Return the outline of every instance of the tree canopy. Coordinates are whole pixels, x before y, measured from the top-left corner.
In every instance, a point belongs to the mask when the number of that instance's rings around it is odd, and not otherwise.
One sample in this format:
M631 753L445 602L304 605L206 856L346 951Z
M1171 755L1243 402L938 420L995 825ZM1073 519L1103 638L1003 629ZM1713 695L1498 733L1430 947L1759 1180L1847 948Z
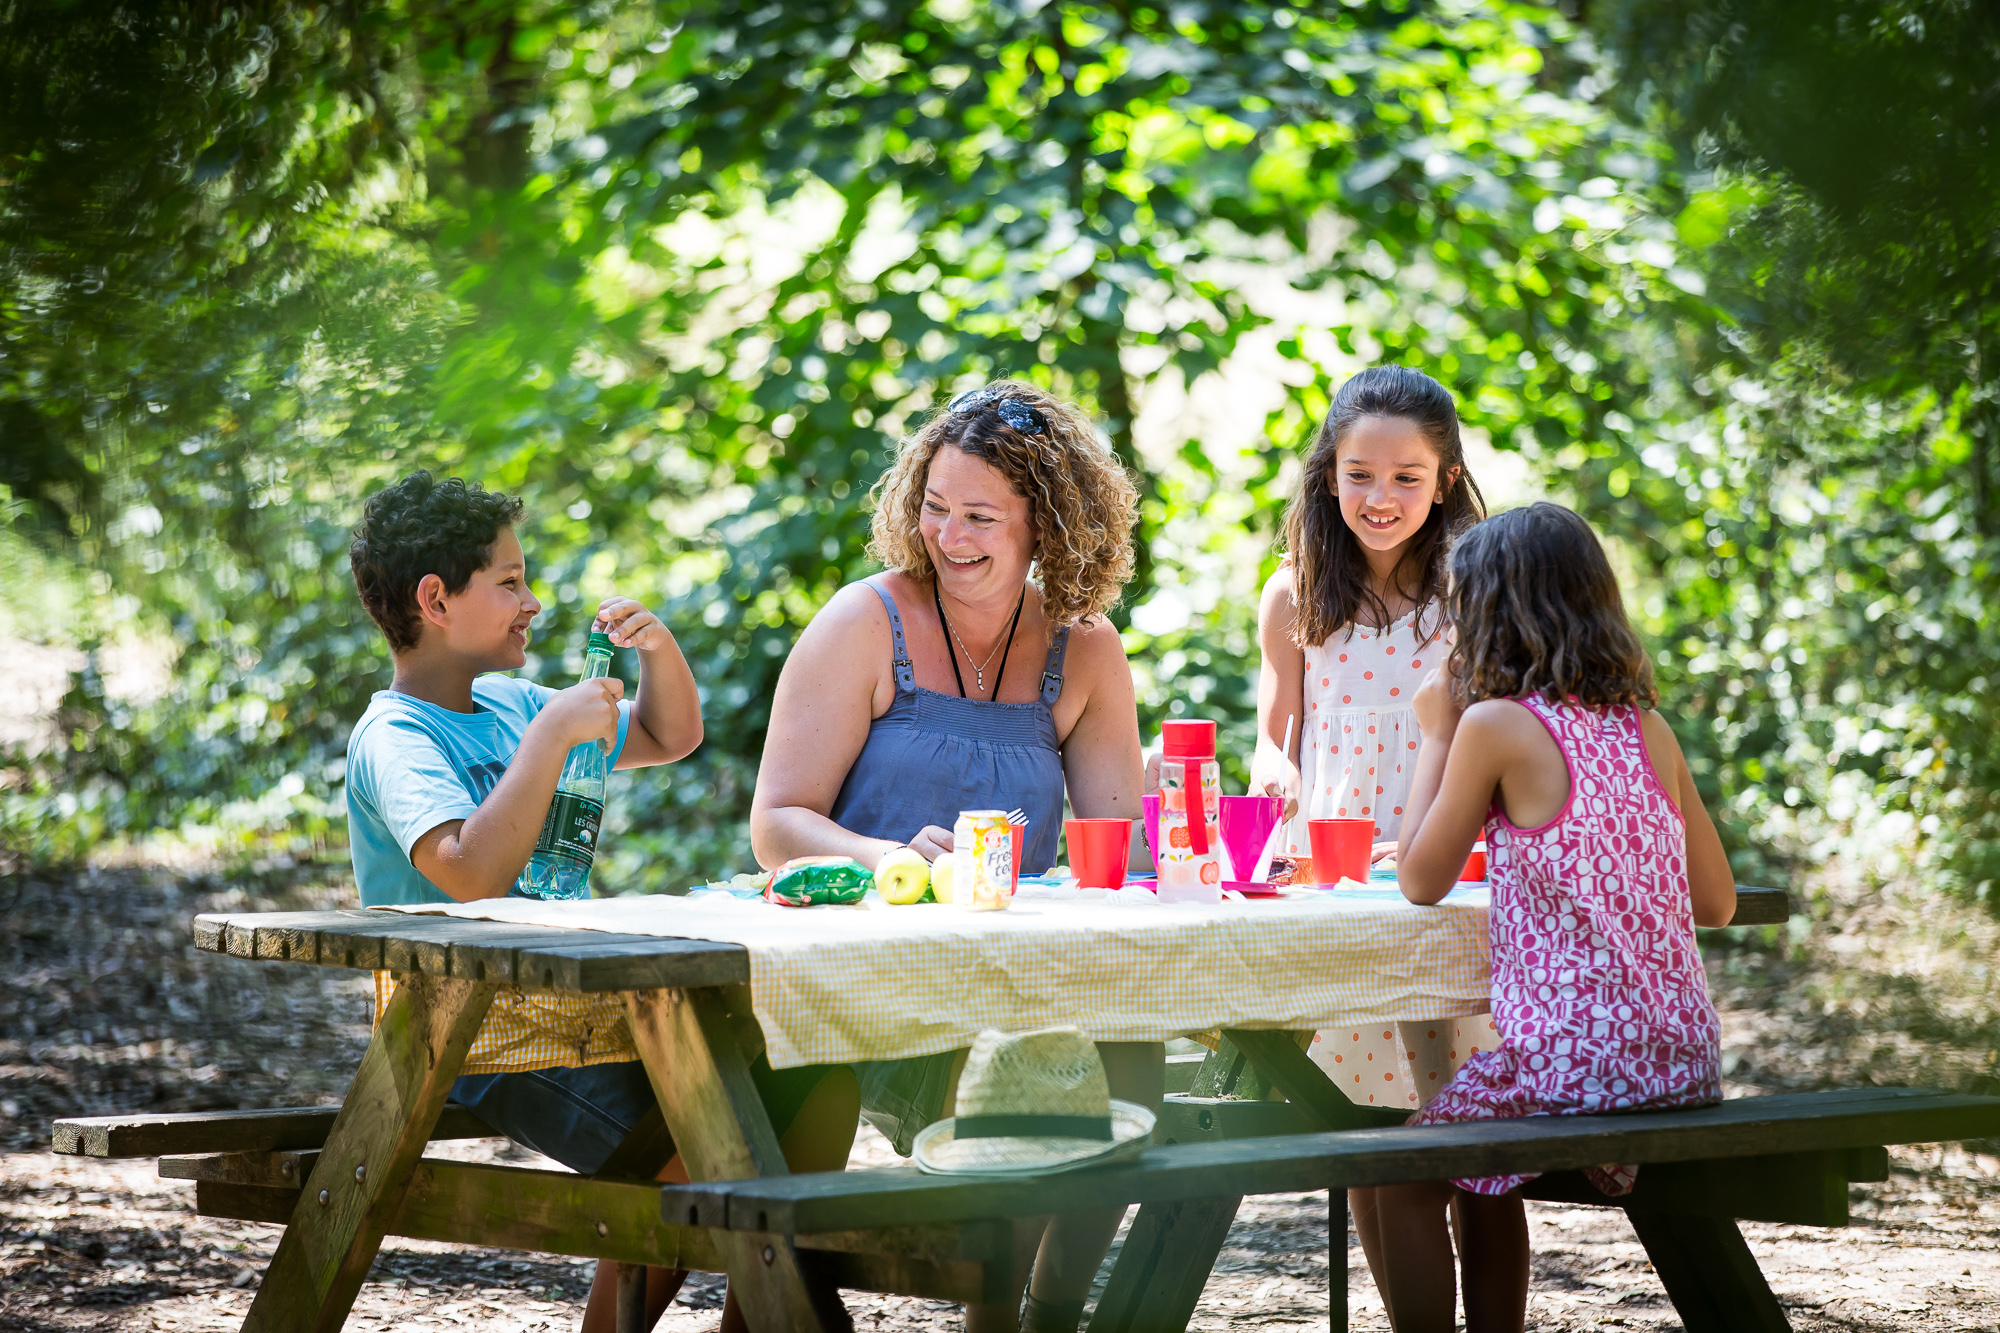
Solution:
M734 864L772 682L799 627L839 584L866 572L864 499L897 435L967 382L1020 374L1082 401L1142 483L1141 571L1117 617L1142 673L1145 719L1196 709L1247 735L1255 662L1247 589L1272 567L1290 460L1348 368L1383 357L1425 367L1457 391L1468 423L1530 459L1620 544L1677 724L1747 866L1770 844L1772 811L1835 800L1829 760L1879 794L1963 829L1979 757L1938 727L1982 725L1978 663L1993 659L1976 522L1943 531L1959 484L1983 489L1987 361L1959 357L1959 381L1939 377L1977 304L1940 273L1905 300L1881 247L1939 245L1991 195L1962 194L1981 136L1975 9L1910 33L1858 4L1804 6L1782 35L1720 3L1600 5L1584 28L1544 4L906 3L388 6L53 3L0 3L0 302L0 468L15 534L98 570L111 601L180 647L172 694L134 708L86 670L67 702L65 745L16 766L4 827L49 841L218 821L336 833L343 739L387 661L346 582L344 539L366 489L418 465L464 472L529 498L524 544L553 597L533 671L552 681L574 669L584 610L614 585L661 608L703 683L710 741L691 762L638 778L614 811L613 883L664 886ZM1149 395L1275 344L1288 391L1239 452L1186 431L1143 441L1135 424ZM1840 83L1838 61L1891 61L1867 141L1913 185L1906 201L1837 182L1806 107ZM1898 158L1882 132L1942 70L1969 90L1933 109L1938 143ZM1259 282L1325 295L1338 320L1307 329L1255 296ZM1178 628L1130 618L1162 590L1210 589ZM1907 354L1864 359L1893 326Z

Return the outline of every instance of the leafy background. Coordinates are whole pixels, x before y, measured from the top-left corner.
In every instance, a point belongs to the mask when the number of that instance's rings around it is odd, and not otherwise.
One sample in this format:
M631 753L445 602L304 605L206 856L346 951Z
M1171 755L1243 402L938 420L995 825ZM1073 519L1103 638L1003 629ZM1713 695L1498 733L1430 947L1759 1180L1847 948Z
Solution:
M773 682L796 632L840 583L865 574L866 493L898 435L965 383L1021 374L1084 402L1143 487L1142 566L1119 611L1148 729L1177 710L1217 717L1240 752L1254 714L1254 606L1302 446L1344 375L1383 358L1422 366L1456 390L1468 425L1611 537L1673 718L1744 879L1774 878L1838 841L1903 858L1939 886L1994 897L2000 877L1994 477L2000 10L1831 0L1277 4L838 0L793 4L76 3L0 1L0 634L78 654L50 726L20 733L0 762L0 847L16 867L164 840L229 851L338 847L345 735L389 666L346 576L345 543L362 494L420 464L526 496L525 542L547 607L528 673L558 683L576 671L586 609L614 587L663 611L702 681L709 740L687 763L633 775L613 805L602 889L668 889L747 860L743 825Z

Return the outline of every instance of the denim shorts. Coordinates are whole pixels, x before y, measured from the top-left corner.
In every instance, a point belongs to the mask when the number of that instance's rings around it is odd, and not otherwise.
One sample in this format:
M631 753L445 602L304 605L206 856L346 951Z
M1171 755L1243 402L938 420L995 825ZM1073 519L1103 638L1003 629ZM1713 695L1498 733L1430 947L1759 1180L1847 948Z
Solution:
M491 1128L583 1175L596 1173L657 1100L640 1061L625 1061L580 1067L559 1067L527 1072L461 1076L453 1084L450 1100L472 1111ZM776 1133L782 1136L792 1124L810 1093L834 1066L811 1066L775 1072L761 1054L751 1065L751 1075Z

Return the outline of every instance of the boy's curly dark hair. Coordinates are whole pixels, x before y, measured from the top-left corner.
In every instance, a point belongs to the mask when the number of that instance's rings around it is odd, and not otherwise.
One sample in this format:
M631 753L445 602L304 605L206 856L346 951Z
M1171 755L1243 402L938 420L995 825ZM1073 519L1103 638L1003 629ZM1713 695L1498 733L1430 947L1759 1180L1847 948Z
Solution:
M489 563L490 549L503 528L511 527L524 512L523 502L515 497L491 492L457 478L437 479L423 469L369 497L350 548L350 564L363 604L385 635L393 652L415 647L421 622L415 602L416 589L425 575L436 574L451 594L462 591L475 573Z
M1581 517L1561 505L1539 502L1497 515L1466 530L1451 547L1447 609L1457 635L1449 668L1459 702L1466 705L1485 699L1539 696L1551 704L1574 703L1593 708L1657 704L1650 660L1626 615L1617 579L1595 533Z

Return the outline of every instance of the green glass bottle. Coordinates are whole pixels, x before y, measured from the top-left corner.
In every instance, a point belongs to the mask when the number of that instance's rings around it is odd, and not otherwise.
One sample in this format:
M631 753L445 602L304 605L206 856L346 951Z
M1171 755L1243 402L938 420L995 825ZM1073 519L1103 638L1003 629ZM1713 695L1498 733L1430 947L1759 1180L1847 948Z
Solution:
M588 741L573 748L568 755L534 852L516 885L517 895L543 899L581 899L590 897L589 878L600 831L609 766L609 746L603 741ZM608 675L613 647L607 633L593 631L588 638L582 681Z

